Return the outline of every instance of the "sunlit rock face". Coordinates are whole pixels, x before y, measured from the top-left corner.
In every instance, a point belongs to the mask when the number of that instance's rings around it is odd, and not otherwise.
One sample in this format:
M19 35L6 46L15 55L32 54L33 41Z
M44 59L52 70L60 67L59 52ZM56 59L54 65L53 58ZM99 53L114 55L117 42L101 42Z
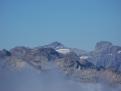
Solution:
M66 47L60 43L58 42L54 42L50 44L47 45L34 48L22 47L17 47L13 48L10 50L5 50L5 49L0 51L0 91L72 91L77 90L75 91L80 91L80 89L83 91L108 91L106 90L115 91L120 91L121 89L117 86L121 84L121 48L120 46L116 46L109 42L105 41L102 41L97 43L95 48L94 50L90 52L86 52L79 49ZM107 87L103 86L107 85Z

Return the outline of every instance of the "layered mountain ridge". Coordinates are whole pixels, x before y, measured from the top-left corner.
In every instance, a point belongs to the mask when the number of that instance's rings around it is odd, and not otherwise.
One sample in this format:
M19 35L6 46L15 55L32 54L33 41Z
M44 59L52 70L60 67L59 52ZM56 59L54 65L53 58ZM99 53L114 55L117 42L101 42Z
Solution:
M58 42L54 42L50 44L47 45L34 48L20 47L16 47L12 49L8 50L3 49L3 50L0 51L0 70L5 69L18 71L19 70L26 68L26 65L32 66L34 68L41 71L51 70L55 66L64 72L66 75L71 77L77 79L82 82L97 82L103 80L112 83L121 83L121 48L120 46L116 46L111 43L107 41L102 41L97 43L94 50L90 52L87 52L83 50L75 48L72 48L66 47L62 44Z

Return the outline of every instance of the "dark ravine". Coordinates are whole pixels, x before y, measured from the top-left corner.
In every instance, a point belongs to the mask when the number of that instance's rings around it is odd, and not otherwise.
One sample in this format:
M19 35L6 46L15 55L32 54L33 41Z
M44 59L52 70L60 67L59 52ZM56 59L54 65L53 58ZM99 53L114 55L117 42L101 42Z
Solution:
M81 82L91 82L98 83L99 81L106 82L110 84L121 84L121 48L120 46L116 46L109 42L105 41L102 41L97 43L95 48L93 51L89 52L79 49L66 47L62 44L58 42L54 42L50 44L47 45L34 48L20 47L16 47L10 50L6 50L4 49L0 51L0 70L2 70L6 69L12 71L20 71L25 69L27 65L31 66L36 69L42 71L47 71L53 69L53 65L54 65L62 71L63 71L63 73L70 77L75 79Z

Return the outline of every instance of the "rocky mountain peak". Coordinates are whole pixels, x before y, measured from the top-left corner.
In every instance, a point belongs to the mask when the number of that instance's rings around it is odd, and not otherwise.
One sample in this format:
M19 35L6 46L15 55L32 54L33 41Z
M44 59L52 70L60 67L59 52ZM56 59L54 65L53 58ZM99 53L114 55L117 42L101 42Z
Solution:
M96 50L109 48L112 46L112 43L107 41L99 41L101 42L97 42L95 48Z
M59 42L55 41L56 42L53 42L47 45L43 46L43 47L48 48L52 48L57 50L58 49L65 48L65 46Z

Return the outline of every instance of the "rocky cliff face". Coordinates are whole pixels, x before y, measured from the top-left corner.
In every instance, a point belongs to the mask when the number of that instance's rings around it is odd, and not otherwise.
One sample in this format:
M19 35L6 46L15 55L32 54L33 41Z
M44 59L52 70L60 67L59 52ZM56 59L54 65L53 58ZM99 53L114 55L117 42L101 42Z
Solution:
M121 71L121 47L120 46L116 46L109 42L103 41L102 42L98 42L96 45L95 49L91 52L90 52L89 56L90 54L90 61L95 63L98 68L102 68L101 67L106 69L110 69L116 71Z
M35 69L42 71L50 70L53 69L53 65L54 65L61 70L67 75L73 78L83 82L97 82L101 80L108 81L111 83L121 83L121 48L120 46L116 46L109 42L103 41L97 43L95 48L94 50L90 52L86 52L81 50L76 49L76 51L75 52L75 48L70 48L66 47L60 43L56 42L43 46L34 48L20 47L16 47L8 51L9 50L4 50L6 49L0 51L0 70L6 69L7 68L9 70L13 70L17 71L26 68L26 65L28 68L28 65L34 68Z

